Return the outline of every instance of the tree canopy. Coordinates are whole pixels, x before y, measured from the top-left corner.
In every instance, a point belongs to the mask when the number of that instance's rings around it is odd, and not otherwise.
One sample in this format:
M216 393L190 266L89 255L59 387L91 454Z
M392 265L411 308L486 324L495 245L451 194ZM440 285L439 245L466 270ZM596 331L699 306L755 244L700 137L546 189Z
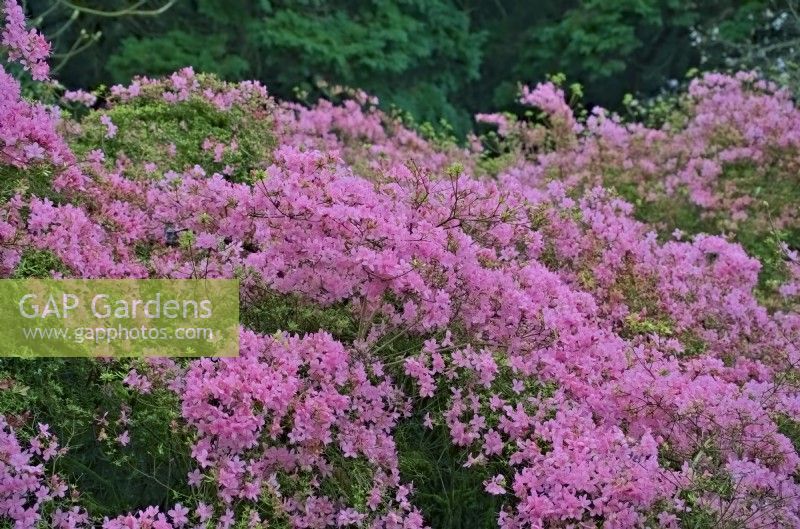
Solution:
M625 93L652 95L693 68L760 67L772 52L781 52L783 66L794 51L796 25L787 23L795 0L622 0L611 2L604 0L256 0L109 0L101 3L33 0L27 5L31 15L51 38L62 63L55 66L60 80L70 87L92 88L98 85L127 82L134 74L162 75L187 65L229 80L247 78L263 81L274 95L284 98L315 97L325 94L325 87L339 85L360 88L379 97L385 107L397 106L419 121L439 122L444 119L461 133L469 128L471 116L479 110L513 110L519 83L540 81L551 73L564 73L570 81L584 84L586 103L618 108Z

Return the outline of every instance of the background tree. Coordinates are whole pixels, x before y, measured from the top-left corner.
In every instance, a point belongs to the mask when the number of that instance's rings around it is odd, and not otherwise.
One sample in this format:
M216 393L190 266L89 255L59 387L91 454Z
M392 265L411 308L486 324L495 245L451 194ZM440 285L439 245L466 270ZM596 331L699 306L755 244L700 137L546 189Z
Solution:
M692 68L759 68L793 83L798 35L797 0L622 0L611 2L604 0L271 0L109 0L105 1L31 0L27 9L54 42L58 78L69 87L91 88L100 84L121 83L138 74L163 75L186 65L230 79L252 78L263 81L274 95L284 98L303 96L313 99L322 94L325 83L359 87L379 97L385 107L397 106L419 121L449 121L460 134L471 128L472 113L489 110L516 110L517 83L541 81L546 75L562 71L570 81L582 83L587 104L618 108L625 93L651 96Z

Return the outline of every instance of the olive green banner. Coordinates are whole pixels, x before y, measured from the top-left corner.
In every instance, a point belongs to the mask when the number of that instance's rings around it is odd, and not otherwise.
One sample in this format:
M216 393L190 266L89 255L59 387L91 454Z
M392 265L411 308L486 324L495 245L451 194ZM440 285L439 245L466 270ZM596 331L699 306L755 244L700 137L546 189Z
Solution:
M160 357L239 356L239 280L214 279L194 280L147 279L143 280L35 279L13 280L0 280L0 356L31 357Z

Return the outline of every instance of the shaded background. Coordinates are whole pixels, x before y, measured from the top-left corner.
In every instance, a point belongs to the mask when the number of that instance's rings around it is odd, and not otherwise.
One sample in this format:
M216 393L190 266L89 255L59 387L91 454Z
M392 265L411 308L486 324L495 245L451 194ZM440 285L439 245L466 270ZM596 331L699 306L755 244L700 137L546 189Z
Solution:
M518 82L535 82L557 72L584 86L585 104L617 108L626 92L648 97L679 83L690 69L755 68L794 87L798 33L797 0L275 0L29 0L25 6L32 19L55 43L57 77L70 88L126 83L136 74L161 75L187 65L231 79L258 79L267 85L272 94L284 99L324 96L319 81L361 88L379 97L386 108L395 106L411 113L418 121L448 121L460 135L471 127L473 113L514 109Z

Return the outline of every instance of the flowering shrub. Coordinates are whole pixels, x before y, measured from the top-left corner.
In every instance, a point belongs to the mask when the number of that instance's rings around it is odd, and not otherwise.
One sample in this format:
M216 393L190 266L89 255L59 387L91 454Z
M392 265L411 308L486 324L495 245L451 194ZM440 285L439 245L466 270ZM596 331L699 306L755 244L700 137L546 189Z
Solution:
M439 437L442 454L413 453L439 472L457 467L477 505L497 505L492 522L501 528L800 527L800 424L798 280L796 188L798 111L782 91L749 75L708 75L692 83L676 119L658 129L625 122L599 109L579 120L552 82L523 90L522 101L543 111L531 122L487 114L481 120L500 126L502 163L494 163L475 137L470 148L435 144L377 109L374 100L359 92L341 103L322 101L311 107L274 101L259 84L227 84L185 69L164 80L141 79L113 88L102 105L78 93L64 98L97 106L75 119L21 98L16 81L3 70L0 118L5 198L0 208L0 271L4 277L240 278L243 321L239 358L184 361L0 361L0 515L18 528L40 525L73 528L99 523L106 528L254 527L416 529L445 526L453 518L435 502L435 477L413 472L408 432ZM45 47L19 23L17 3L6 1L8 55L42 77ZM48 399L32 387L39 379L60 390ZM110 497L115 484L126 483L132 494ZM774 254L755 243L774 235ZM160 486L155 496L143 492L151 483Z
M101 146L106 163L114 163L131 175L155 178L171 171L182 171L197 166L209 171L218 171L235 180L247 180L253 172L268 165L272 146L272 103L262 86L251 82L229 85L201 75L196 76L190 67L174 74L167 80L137 79L130 87L113 86L102 109L90 112L70 128L69 137L76 153L86 155ZM90 94L74 95L69 92L64 96L85 101Z
M521 103L541 109L546 125L509 120L506 116L483 117L493 123L503 120L497 131L509 140L505 144L514 155L503 170L523 179L529 186L540 187L555 179L570 188L611 187L636 206L636 215L665 237L709 233L730 234L752 254L761 259L763 267L760 290L774 293L791 274L786 270L786 244L795 249L800 243L796 206L798 190L794 176L798 162L798 113L788 92L743 71L734 76L709 73L691 82L688 92L672 104L677 108L661 128L652 128L639 123L627 123L599 108L593 109L585 123L577 123L560 90L550 82L525 91Z

